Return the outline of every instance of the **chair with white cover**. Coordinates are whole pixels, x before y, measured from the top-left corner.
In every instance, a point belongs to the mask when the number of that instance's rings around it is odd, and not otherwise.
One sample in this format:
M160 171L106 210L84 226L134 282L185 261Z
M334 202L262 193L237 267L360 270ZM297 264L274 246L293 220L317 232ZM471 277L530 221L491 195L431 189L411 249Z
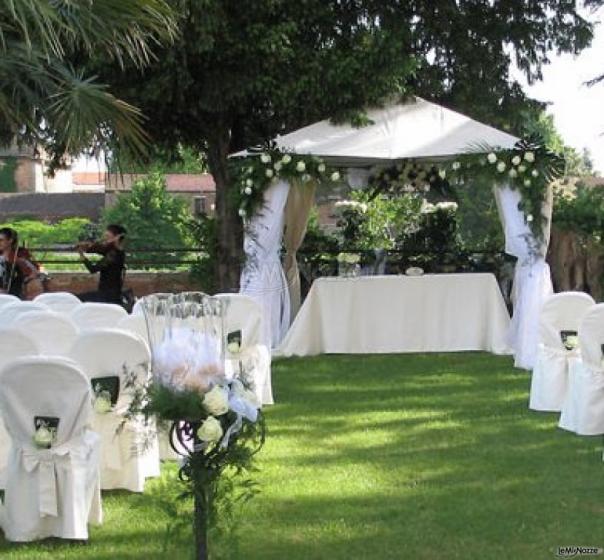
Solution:
M149 337L147 329L147 323L144 315L140 314L132 314L122 318L116 326L121 329L134 333L140 336L149 344Z
M115 328L116 326L123 317L127 316L127 312L120 306L116 304L97 303L88 302L75 307L71 313L70 317L81 330L87 329L104 328Z
M43 304L37 303L30 301L17 301L17 302L6 305L1 308L1 323L2 327L11 325L14 320L22 314L34 311L41 312L50 310Z
M0 309L4 307L6 305L13 303L17 303L21 300L15 296L14 295L1 293L0 296Z
M60 313L64 313L68 314L72 312L74 308L82 304L81 300L73 294L68 292L47 292L39 295L34 298L34 302L43 304L53 311Z
M57 356L67 356L69 353L74 342L78 335L79 330L73 321L66 315L50 311L31 311L21 315L13 320L11 327L25 332L35 339L42 354Z
M545 302L541 311L539 331L540 342L536 363L532 373L529 408L540 411L560 411L567 393L569 361L577 355L577 350L567 349L563 342L563 333L576 335L580 322L587 311L596 304L590 295L580 292L563 292L550 296Z
M95 402L92 426L100 435L102 444L101 477L102 490L123 489L142 493L146 477L159 476L160 472L156 426L137 418L124 422L123 414L127 409L132 399L131 382L134 378L137 384L146 383L149 374L150 354L147 343L137 335L120 329L92 329L81 332L73 345L71 356L89 378L96 398ZM101 408L98 403L103 404L98 395L102 391L108 391L112 406L110 410Z
M604 434L604 304L598 304L589 310L581 322L579 328L579 335L580 356L571 361L569 376L569 385L566 398L563 405L559 424L560 428L582 435L597 435Z
M4 422L12 439L12 443L7 471L7 481L1 522L6 538L11 541L25 542L51 537L82 540L88 538L88 523L101 523L101 509L99 475L100 443L98 435L88 429L91 411L91 391L89 381L73 362L62 358L29 357L10 362L0 373L0 408ZM48 447L35 444L36 427L49 426L46 435L54 435Z
M236 373L242 367L252 382L254 391L260 403L264 405L274 403L271 382L271 357L270 350L262 341L262 310L259 304L253 299L246 295L224 293L215 296L226 302L225 331L227 338L227 374ZM236 334L240 334L240 347L239 352L233 352L232 343L228 344L229 338Z
M0 330L0 370L7 364L18 358L29 356L35 356L39 354L40 350L36 341L26 333L16 330L11 327L2 327ZM1 412L0 414L0 489L5 488L5 472L10 444L10 438L1 419Z

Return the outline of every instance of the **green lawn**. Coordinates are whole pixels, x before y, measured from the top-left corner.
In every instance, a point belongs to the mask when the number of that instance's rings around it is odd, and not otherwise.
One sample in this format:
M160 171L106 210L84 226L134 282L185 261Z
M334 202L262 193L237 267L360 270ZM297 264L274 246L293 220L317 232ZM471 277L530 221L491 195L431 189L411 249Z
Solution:
M443 355L349 356L283 360L273 366L273 380L278 404L266 411L270 436L259 460L262 492L240 515L239 553L234 556L243 560L470 559L549 559L558 545L590 545L604 547L604 468L601 438L579 438L556 429L557 415L532 413L527 410L528 374L512 368L510 359L480 354ZM167 558L161 552L167 516L153 505L152 493L140 497L113 492L104 498L106 521L102 527L93 529L88 545L46 544L15 546L0 541L0 556L9 560L72 558L114 560ZM170 549L168 556L174 560L187 559L186 536Z

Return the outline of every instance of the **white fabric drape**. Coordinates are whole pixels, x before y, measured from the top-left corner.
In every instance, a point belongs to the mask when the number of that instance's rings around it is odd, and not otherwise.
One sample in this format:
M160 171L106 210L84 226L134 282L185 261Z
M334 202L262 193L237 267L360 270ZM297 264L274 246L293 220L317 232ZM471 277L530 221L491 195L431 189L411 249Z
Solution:
M553 289L549 267L545 259L550 237L552 206L551 188L548 193L548 199L543 208L543 214L547 220L542 239L537 239L526 222L523 211L518 208L521 199L519 192L503 185L495 190L499 211L505 234L506 253L517 257L512 298L514 309L509 335L509 345L514 350L516 368L532 369L536 361L539 339L539 315L545 298L553 293Z
M263 342L268 348L276 347L284 336L289 326L290 318L290 303L287 282L280 258L284 224L284 212L289 193L290 185L284 181L278 181L264 192L264 205L259 211L246 225L244 244L246 263L242 272L240 293L250 296L260 304L263 312Z

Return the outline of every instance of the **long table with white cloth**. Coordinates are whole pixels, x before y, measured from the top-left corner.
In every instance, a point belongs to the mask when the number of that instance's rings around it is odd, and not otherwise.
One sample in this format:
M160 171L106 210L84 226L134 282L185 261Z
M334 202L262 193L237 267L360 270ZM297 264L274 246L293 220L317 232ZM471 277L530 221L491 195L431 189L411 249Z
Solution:
M276 356L302 356L329 353L361 354L370 353L485 351L498 354L509 354L506 340L510 317L495 277L488 273L464 273L415 276L373 276L354 278L327 277L317 279L313 284L293 324L276 352Z

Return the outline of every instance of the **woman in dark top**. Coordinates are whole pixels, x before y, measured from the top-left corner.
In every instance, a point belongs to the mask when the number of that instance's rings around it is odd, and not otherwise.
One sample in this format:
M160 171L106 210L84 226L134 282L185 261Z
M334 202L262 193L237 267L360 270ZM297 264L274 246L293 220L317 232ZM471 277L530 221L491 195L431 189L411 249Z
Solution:
M82 262L91 273L99 273L98 291L85 293L78 295L82 301L121 304L124 274L125 270L125 254L123 247L126 231L121 225L108 225L104 235L104 241L95 243L81 244L77 246ZM93 263L83 253L93 253L101 255L101 259Z

